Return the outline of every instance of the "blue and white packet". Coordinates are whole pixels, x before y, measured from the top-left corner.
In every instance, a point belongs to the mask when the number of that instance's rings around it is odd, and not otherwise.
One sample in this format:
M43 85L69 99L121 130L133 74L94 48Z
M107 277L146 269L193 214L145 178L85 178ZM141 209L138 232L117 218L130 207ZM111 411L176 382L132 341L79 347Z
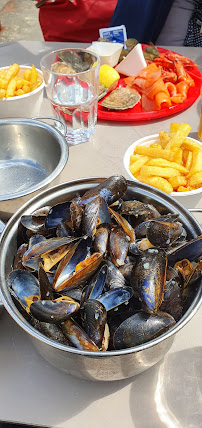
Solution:
M127 36L125 24L120 26L111 27L107 28L103 28L99 29L99 33L101 38L107 39L111 42L123 43L127 40Z

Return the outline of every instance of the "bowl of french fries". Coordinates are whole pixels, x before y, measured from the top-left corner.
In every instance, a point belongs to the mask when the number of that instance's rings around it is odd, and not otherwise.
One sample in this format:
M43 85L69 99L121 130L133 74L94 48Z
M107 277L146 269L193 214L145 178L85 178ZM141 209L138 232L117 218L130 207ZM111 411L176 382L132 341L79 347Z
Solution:
M39 115L40 111L40 107L43 99L44 82L41 70L37 69L34 64L31 66L20 65L16 63L0 68L0 106L1 118L24 117L30 118Z
M169 133L161 130L158 134L147 136L133 143L126 151L123 160L124 166L129 176L133 180L143 182L173 196L189 208L193 207L193 204L197 204L201 197L202 187L202 143L194 139L189 137L191 126L185 123L171 123Z

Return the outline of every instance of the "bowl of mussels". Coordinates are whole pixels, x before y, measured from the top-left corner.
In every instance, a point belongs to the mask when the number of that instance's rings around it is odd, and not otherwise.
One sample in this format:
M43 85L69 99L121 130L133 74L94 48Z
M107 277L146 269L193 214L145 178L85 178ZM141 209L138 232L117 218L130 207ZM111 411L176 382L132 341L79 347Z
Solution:
M161 360L171 347L176 333L186 325L200 307L202 299L202 283L201 279L202 263L202 243L201 228L189 211L168 195L143 183L135 183L126 179L122 176L118 175L107 178L88 178L67 182L51 188L34 197L14 214L3 231L1 243L0 266L1 277L0 296L6 309L19 326L28 333L38 351L49 363L69 374L92 380L117 380L131 377L147 369Z

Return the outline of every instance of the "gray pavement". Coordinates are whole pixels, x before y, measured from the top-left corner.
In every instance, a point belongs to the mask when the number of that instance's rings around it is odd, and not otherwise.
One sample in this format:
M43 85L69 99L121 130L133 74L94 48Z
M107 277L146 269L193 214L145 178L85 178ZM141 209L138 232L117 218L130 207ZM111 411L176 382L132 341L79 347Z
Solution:
M3 42L4 43L12 41L25 40L39 41L44 40L39 23L38 18L38 10L35 6L36 1L30 0L0 0L0 43Z

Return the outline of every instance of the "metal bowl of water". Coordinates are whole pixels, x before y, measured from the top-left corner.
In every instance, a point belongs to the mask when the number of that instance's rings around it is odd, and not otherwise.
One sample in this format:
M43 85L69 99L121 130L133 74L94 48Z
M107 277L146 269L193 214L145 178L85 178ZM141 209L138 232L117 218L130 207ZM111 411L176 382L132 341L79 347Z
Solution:
M49 185L54 186L59 180L59 175L66 164L68 157L68 147L64 136L60 131L49 124L38 120L17 118L18 119L0 120L1 145L0 146L0 219L7 220L30 198L34 196L41 190ZM59 121L60 125L62 129L62 122ZM52 122L57 120L51 118Z

